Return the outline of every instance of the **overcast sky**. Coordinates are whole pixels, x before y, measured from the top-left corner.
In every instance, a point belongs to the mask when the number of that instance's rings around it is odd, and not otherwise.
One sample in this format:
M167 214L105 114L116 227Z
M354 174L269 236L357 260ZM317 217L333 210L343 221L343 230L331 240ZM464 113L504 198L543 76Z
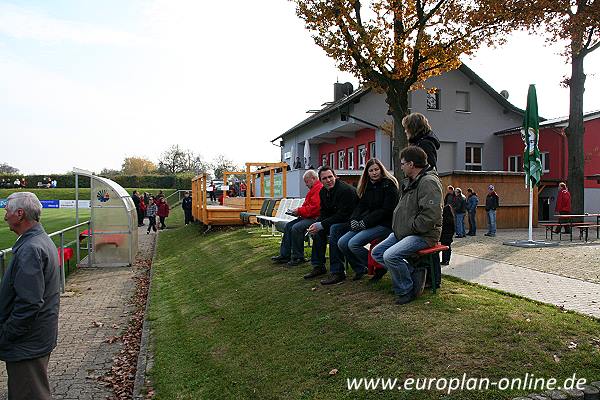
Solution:
M28 173L62 173L77 167L99 172L103 168L119 169L126 156L142 156L156 162L161 152L174 143L195 151L207 162L222 154L240 164L246 161L278 161L280 150L269 141L307 117L306 110L318 108L333 97L333 83L337 80L358 83L358 79L336 70L335 65L313 42L300 20L295 16L293 4L285 0L231 0L226 2L187 0L52 0L0 1L0 129L2 141L0 160ZM542 39L521 33L500 49L484 49L466 63L496 90L509 90L511 103L524 109L528 84L536 83L541 116L550 118L568 115L568 91L558 84L569 72L569 65L558 54L560 47L544 47ZM584 108L589 111L600 109L600 50L587 57L585 67L587 78Z

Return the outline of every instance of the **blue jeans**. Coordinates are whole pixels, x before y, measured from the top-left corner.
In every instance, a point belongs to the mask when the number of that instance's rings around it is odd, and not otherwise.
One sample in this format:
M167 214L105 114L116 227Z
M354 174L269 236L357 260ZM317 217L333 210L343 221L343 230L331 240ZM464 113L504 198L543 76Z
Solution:
M488 224L488 234L496 234L496 210L487 210Z
M469 226L469 232L467 233L474 235L476 234L476 211L470 211L468 212Z
M333 224L328 231L323 229L313 236L313 242L311 258L311 263L313 267L325 267L326 259L327 240L329 235L329 250L331 273L344 273L344 257L337 247L337 243L340 237L344 235L349 229L349 223L340 223L338 224Z
M414 268L409 264L406 258L414 254L421 249L429 247L427 243L422 237L414 235L408 236L399 241L392 232L387 238L376 246L372 251L372 257L390 271L393 285L392 286L395 293L400 296L405 295L411 292L413 287L413 282L411 276Z
M463 236L465 235L465 231L464 222L465 213L456 213L455 216L455 224L456 236Z
M280 247L280 256L283 257L295 259L304 259L304 240L307 228L315 221L312 219L305 219L300 217L288 222L285 226L284 233Z
M338 241L337 245L339 249L344 255L346 259L350 264L355 273L366 273L368 269L368 251L364 246L375 239L387 237L392 231L391 228L379 225L358 232L350 231L343 235Z

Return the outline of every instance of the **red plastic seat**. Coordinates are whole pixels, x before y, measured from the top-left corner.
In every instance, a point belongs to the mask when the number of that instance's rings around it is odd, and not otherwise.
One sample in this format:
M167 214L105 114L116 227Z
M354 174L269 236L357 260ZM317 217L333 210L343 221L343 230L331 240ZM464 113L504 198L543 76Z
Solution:
M73 249L68 247L62 249L64 253L64 261L68 263L69 261L73 256ZM58 256L59 266L62 265L61 262L61 248L57 248Z

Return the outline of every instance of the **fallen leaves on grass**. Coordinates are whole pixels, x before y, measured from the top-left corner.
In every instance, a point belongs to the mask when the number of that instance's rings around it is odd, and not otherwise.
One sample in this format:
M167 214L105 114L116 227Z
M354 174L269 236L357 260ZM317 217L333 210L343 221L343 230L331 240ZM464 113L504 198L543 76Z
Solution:
M124 344L118 355L113 358L113 365L108 373L98 379L108 385L113 391L113 395L108 398L113 400L128 399L132 398L137 362L141 339L143 322L150 281L149 276L151 265L151 260L137 260L134 264L136 288L134 293L130 301L134 309L126 331L120 336L113 336L107 339L106 342L113 343L119 340ZM146 394L146 398L152 398L155 391L151 390ZM112 327L116 329L120 326L115 324Z

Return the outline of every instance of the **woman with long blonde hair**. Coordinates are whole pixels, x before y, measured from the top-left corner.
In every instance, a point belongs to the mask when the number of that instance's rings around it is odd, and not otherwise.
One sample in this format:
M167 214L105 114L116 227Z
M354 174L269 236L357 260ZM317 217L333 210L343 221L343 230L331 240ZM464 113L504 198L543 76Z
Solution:
M373 158L368 161L359 181L357 189L359 202L350 219L349 226L350 230L338 240L338 247L355 272L354 280L359 280L367 273L368 253L364 246L373 240L386 238L392 231L391 227L393 212L398 202L399 192L398 180L390 173L378 159Z

